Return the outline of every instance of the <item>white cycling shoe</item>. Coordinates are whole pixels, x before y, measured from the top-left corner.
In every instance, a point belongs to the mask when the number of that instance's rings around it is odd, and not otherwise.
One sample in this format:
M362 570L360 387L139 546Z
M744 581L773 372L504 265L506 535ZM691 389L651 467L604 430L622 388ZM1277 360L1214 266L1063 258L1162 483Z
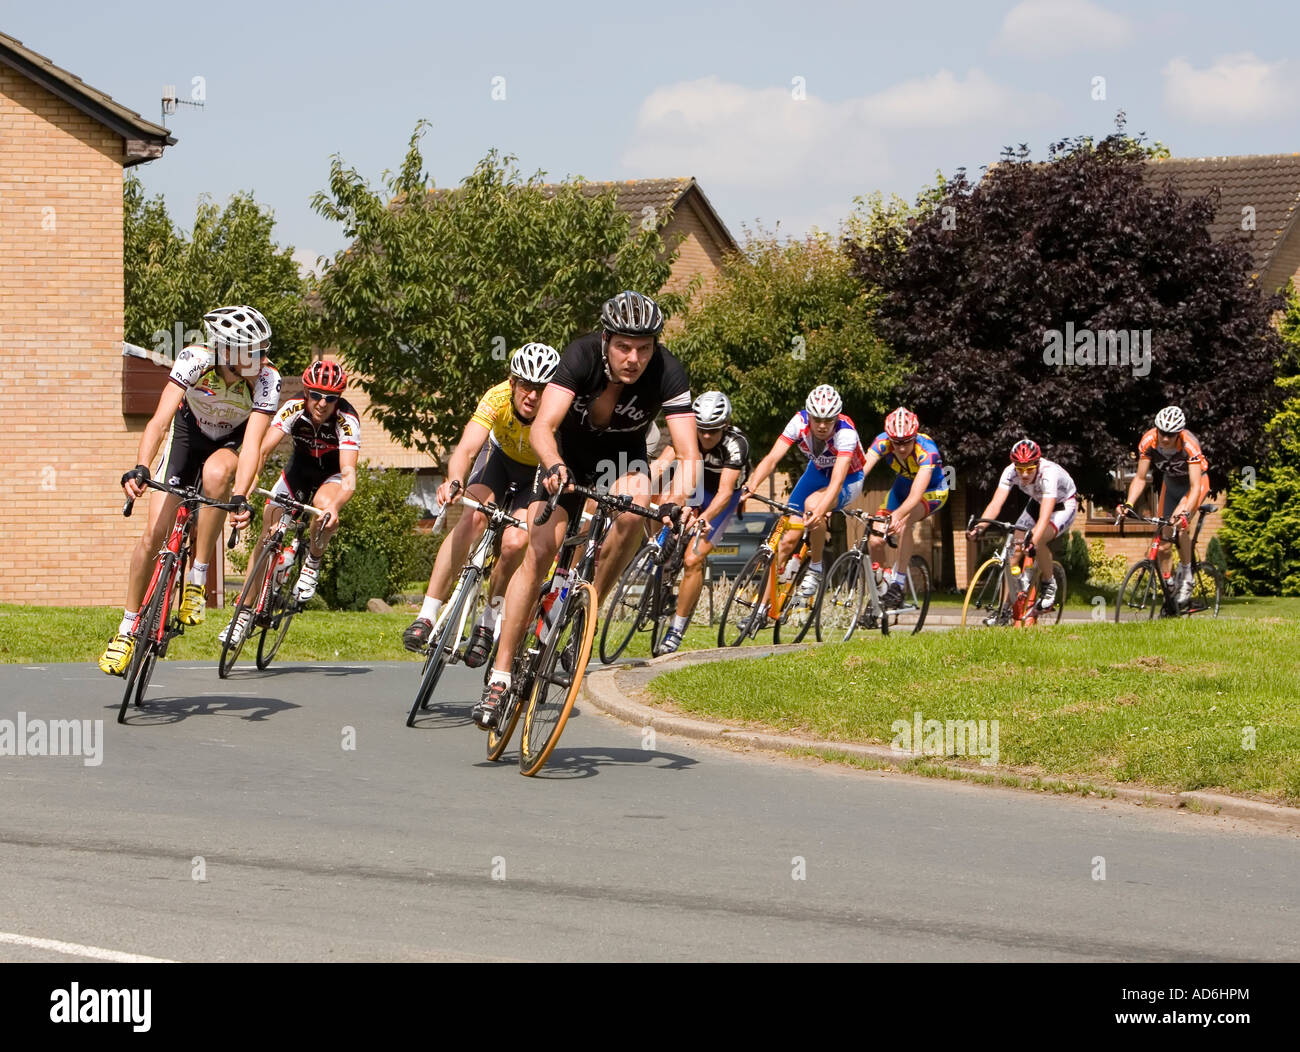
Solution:
M319 569L304 565L294 588L294 597L296 602L304 603L312 598L316 593L318 582Z

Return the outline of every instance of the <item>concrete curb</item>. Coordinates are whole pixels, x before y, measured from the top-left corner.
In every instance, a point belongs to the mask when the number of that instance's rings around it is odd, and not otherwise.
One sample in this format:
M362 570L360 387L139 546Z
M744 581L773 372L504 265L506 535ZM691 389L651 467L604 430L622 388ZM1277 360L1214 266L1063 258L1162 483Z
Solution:
M905 761L888 746L838 742L761 731L710 721L664 713L644 703L645 694L638 684L671 667L682 667L714 661L758 658L805 649L810 644L789 644L739 649L721 648L636 660L588 669L582 693L596 708L626 723L696 740L744 745L777 753L788 749L820 749L897 764ZM1208 791L1166 792L1140 789L1088 780L1117 799L1140 806L1156 805L1171 809L1254 820L1300 830L1300 809ZM1037 779L1042 786L1070 787L1079 784L1071 779L1028 773L1013 767L978 767L980 773ZM974 770L931 757L929 762L959 770Z

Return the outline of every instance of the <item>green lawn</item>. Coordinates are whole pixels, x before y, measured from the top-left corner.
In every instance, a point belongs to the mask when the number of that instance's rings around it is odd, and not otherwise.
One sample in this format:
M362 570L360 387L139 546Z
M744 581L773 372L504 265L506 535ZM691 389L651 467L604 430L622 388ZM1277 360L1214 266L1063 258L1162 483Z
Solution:
M1179 790L1214 787L1300 803L1300 621L1277 612L1295 613L1296 599L1233 608L1248 615L1207 621L1182 619L1137 626L1085 623L1031 631L985 630L857 639L845 645L822 644L802 653L695 666L662 674L649 685L651 695L691 713L846 742L892 743L899 719L912 728L918 710L924 720L997 720L999 761L1029 772Z

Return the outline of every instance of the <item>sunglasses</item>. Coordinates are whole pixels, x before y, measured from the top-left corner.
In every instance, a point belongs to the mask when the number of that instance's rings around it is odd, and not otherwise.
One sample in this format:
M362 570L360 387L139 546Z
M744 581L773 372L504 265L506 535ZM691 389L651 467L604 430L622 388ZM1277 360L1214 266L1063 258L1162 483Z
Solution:
M1039 465L1036 462L1035 464L1025 465L1015 465L1015 471L1020 474L1031 474L1038 470Z
M306 393L307 397L317 401L323 401L328 404L332 404L338 401L341 395L336 394L329 394L307 388Z
M545 383L532 383L515 377L515 382L517 386L527 393L542 393L548 385Z

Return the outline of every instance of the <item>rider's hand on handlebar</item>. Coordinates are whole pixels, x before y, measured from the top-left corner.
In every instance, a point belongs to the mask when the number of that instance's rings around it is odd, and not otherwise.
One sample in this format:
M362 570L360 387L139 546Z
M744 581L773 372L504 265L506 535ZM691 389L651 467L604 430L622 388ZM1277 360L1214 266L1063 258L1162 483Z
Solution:
M966 534L969 539L974 540L981 536L986 529L986 524L982 523L977 523L966 531Z
M230 513L229 520L231 527L237 530L243 530L251 520L253 509L243 494L231 495L229 503L239 505L239 510Z
M152 477L147 465L140 464L123 475L121 479L121 484L128 497L132 500L139 499L147 490L145 483Z
M437 489L435 495L438 505L444 507L456 501L464 493L464 488L458 480L445 480Z
M549 494L554 495L570 482L567 466L562 462L558 462L543 473L543 484Z

